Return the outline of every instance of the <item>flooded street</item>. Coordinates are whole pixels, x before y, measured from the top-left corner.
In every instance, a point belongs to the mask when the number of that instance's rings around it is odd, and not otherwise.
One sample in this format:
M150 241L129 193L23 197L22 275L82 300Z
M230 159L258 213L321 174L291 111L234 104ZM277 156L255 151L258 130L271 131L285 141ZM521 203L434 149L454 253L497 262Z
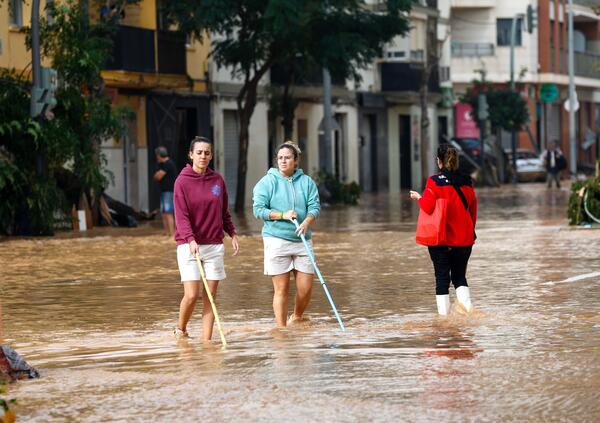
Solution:
M220 284L217 304L229 346L222 351L216 329L213 344L204 346L199 339L201 328L199 306L188 328L193 340L176 342L172 336L183 290L179 281L174 242L161 235L158 226L133 229L100 228L83 238L64 233L54 238L0 241L1 281L5 340L41 372L41 379L10 385L8 396L18 398L17 416L24 422L111 421L283 421L287 422L448 421L600 421L600 230L568 228L566 217L568 191L546 190L544 183L478 190L480 211L476 242L467 275L477 313L468 317L456 313L445 320L436 315L433 269L426 248L414 243L414 230L418 209L405 192L400 195L364 195L359 207L323 209L314 237L317 260L348 331L342 334L317 280L308 312L311 322L279 331L273 330L272 283L263 273L261 226L250 214L236 218L240 233L241 255L232 258L230 243L226 240L228 279Z

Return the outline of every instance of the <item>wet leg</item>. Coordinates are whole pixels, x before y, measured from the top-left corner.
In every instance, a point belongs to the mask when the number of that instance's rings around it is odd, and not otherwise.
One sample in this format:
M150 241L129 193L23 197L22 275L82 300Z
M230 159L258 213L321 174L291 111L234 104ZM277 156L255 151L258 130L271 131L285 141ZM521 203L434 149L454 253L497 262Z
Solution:
M185 332L188 323L194 310L196 302L199 296L199 292L201 281L183 281L184 291L184 295L182 299L180 304L180 308L178 324L178 328Z
M295 271L296 287L296 296L294 309L293 320L300 319L302 316L311 299L312 289L314 278L314 274L303 273L299 271Z
M274 289L273 306L277 327L285 327L286 325L288 308L288 299L290 279L290 272L273 276L272 279Z
M165 214L164 213L163 218L166 222L166 227L165 227L168 237L172 237L175 231L175 227L174 218L173 214Z
M203 341L210 341L212 337L213 330L215 317L210 302L209 298L205 289L203 289L203 304L202 313L203 335L202 334ZM214 301L216 301L217 290L219 281L208 280L207 282Z

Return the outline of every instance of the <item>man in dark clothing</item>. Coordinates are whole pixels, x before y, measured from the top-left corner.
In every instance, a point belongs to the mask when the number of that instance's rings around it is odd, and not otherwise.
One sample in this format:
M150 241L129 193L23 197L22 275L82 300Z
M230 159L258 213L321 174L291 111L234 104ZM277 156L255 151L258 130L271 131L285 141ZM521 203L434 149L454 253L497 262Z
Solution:
M542 159L546 168L547 174L547 187L552 188L552 181L555 180L557 188L560 188L560 171L566 168L566 160L561 151L557 146L557 142L553 140L548 143L548 148L542 155Z
M158 164L158 168L153 177L155 181L159 182L161 190L160 205L163 226L168 236L173 236L175 231L173 195L174 185L177 175L177 169L173 161L169 158L167 148L160 146L155 149L156 159Z

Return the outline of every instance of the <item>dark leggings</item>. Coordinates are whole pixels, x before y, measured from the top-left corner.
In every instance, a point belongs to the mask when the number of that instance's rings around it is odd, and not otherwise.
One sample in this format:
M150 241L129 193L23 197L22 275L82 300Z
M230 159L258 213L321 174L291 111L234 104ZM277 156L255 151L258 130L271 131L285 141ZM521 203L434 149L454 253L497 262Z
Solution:
M449 294L449 287L451 280L455 288L462 286L468 286L466 276L467 265L473 246L464 247L430 246L428 248L430 256L434 266L436 282L436 295L445 295Z

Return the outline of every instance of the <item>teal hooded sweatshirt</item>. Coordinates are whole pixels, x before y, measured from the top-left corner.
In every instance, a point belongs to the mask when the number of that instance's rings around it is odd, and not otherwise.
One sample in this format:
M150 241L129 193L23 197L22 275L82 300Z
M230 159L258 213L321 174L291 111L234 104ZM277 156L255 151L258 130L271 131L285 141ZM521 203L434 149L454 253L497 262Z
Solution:
M255 186L253 192L253 213L256 218L264 221L262 232L262 237L275 237L297 242L301 241L300 237L295 233L295 225L289 220L270 220L269 216L272 211L283 212L295 210L297 214L297 219L300 224L311 213L316 219L320 214L320 201L316 183L299 168L291 177L285 177L275 168L271 168L267 173ZM305 238L310 239L313 231L308 228Z

